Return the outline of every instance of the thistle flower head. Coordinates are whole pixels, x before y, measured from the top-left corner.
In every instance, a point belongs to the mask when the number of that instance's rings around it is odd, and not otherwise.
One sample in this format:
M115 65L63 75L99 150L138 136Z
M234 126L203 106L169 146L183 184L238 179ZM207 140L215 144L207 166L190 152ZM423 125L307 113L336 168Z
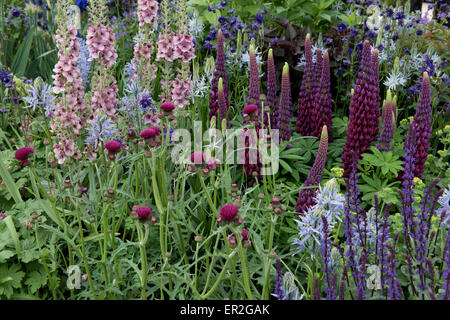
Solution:
M172 102L168 101L167 101L163 103L162 103L160 107L163 111L167 113L171 113L175 108L175 106Z
M117 153L121 148L121 143L119 141L115 140L111 140L105 143L105 148L111 153Z
M140 206L135 209L135 210L140 220L145 220L151 215L152 211L152 209L147 206Z
M234 220L237 216L239 211L238 207L233 204L226 204L222 206L219 213L219 217L220 217L222 221L230 221Z
M15 158L20 161L22 161L26 160L35 152L35 148L30 146L26 146L17 150L15 153Z

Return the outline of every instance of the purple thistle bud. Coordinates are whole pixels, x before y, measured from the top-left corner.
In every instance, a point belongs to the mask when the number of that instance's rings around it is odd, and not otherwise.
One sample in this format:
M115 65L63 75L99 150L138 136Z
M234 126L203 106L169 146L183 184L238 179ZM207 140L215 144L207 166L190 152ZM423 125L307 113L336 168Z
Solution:
M431 123L431 93L430 80L427 72L423 73L422 87L419 101L416 113L414 117L414 121L416 125L416 146L415 161L414 176L420 178L421 178L424 170L424 165L427 159L428 154L427 151L430 146L431 130L432 132Z
M320 185L321 180L324 167L326 162L326 158L328 149L328 133L327 128L325 125L322 129L322 134L320 140L319 148L313 165L310 171L304 184L305 187L312 186L316 186ZM308 210L308 208L315 204L315 196L317 192L317 188L305 188L300 191L296 206L296 212L301 213Z
M374 71L370 43L366 40L363 46L361 64L353 94L351 98L349 121L346 140L342 157L344 172L344 177L348 177L350 170L350 165L352 161L352 153L355 153L358 159L361 159L361 154L365 152L376 137L378 133L379 109L377 105L379 90L377 87Z
M307 34L305 41L305 58L306 62L305 69L303 75L298 102L298 106L296 126L296 132L300 133L304 136L312 136L312 127L311 110L317 109L317 103L314 88L313 90L314 72L312 58L310 34Z
M330 85L330 71L329 56L328 51L324 51L323 60L321 73L320 80L319 84L320 86L318 94L319 95L318 100L319 101L318 122L319 127L327 126L328 132L328 136L331 137L332 115L332 101Z
M292 103L290 85L289 71L289 67L286 62L283 68L282 77L281 94L279 106L279 123L280 135L281 139L288 141L290 140L291 136L290 134L291 130L290 124L290 120L292 116Z
M267 90L266 103L270 110L271 129L279 129L279 116L280 118L277 102L278 102L277 93L277 86L275 66L272 49L269 49L268 55L267 66Z
M212 89L210 93L210 98L209 105L210 111L209 115L210 119L215 115L217 118L217 113L219 108L218 99L218 86L219 78L223 78L223 90L226 106L227 111L229 107L229 103L228 94L229 96L228 88L227 75L225 66L225 62L224 41L222 31L223 30L219 29L217 35L217 45L216 68L212 82Z

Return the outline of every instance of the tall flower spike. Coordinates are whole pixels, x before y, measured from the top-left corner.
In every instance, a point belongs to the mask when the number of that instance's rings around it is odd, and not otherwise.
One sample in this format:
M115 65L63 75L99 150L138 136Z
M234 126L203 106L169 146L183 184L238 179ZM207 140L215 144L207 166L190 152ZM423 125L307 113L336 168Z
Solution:
M372 64L374 80L373 79L374 88L374 92L375 96L373 108L374 115L371 119L375 122L374 123L372 127L373 131L373 135L375 138L378 134L378 128L380 113L380 99L379 76L379 57L378 59L379 52L377 48L376 47L373 51L372 56Z
M318 124L321 126L326 125L328 130L328 136L331 137L332 115L332 101L330 83L330 71L329 56L328 51L325 51L323 55L322 70L320 80L320 87L318 100L319 102L319 119Z
M225 97L223 85L223 78L219 77L218 88L218 102L219 108L220 120L226 119L227 123L227 128L229 125L229 114L227 117L228 111L228 102Z
M291 136L290 134L291 130L290 124L290 120L292 116L292 101L291 97L290 86L289 67L287 63L284 64L282 75L282 79L281 94L279 106L279 118L280 124L279 122L280 135L281 139L288 141L290 140Z
M360 69L352 97L351 96L349 121L346 140L342 157L344 172L344 177L348 177L350 170L350 165L352 161L352 153L355 153L359 160L362 154L367 150L371 142L376 138L378 130L379 113L376 96L377 92L373 70L373 66L370 43L366 40L363 46L362 56Z
M322 176L323 170L325 166L328 147L328 134L327 127L323 125L318 152L313 165L310 171L304 184L305 187L312 186L319 186ZM317 192L317 188L307 188L301 190L295 207L297 213L301 213L306 211L315 204L315 196Z
M390 143L394 135L395 129L395 123L394 104L391 98L391 94L389 89L388 94L383 107L382 112L382 120L383 124L382 131L378 140L377 149L381 151L390 151L391 149Z
M270 121L272 129L279 129L279 116L280 118L278 107L277 89L276 74L275 66L272 49L269 49L268 55L267 66L267 90L266 103L270 110Z
M313 68L311 45L310 34L307 34L305 41L305 57L306 63L303 75L302 80L298 102L298 106L296 126L296 132L298 132L305 136L310 136L312 131L311 114L311 110L315 108L316 104L313 88L314 69Z
M431 89L429 76L427 72L423 73L422 87L419 101L416 113L414 117L414 121L416 125L416 144L415 163L414 176L420 178L421 178L424 170L424 165L428 156L427 152L430 146L431 130L432 132L431 123Z
M225 63L224 40L221 28L219 29L217 35L217 53L215 67L216 67L212 81L212 86L210 94L209 106L210 110L209 116L210 120L213 116L216 116L219 108L218 101L218 84L219 78L223 78L223 84L224 94L225 100L227 104L227 111L229 107L227 74L225 67Z
M249 91L247 99L247 105L253 104L258 106L258 120L261 114L260 95L259 81L258 72L258 68L256 56L255 51L255 43L253 38L249 47L250 71L250 78Z
M320 111L320 107L319 100L321 88L321 83L320 83L323 66L323 57L321 49L316 49L316 61L314 67L314 72L312 86L312 94L315 98L316 103L312 107L310 110L311 114L311 135L315 136L320 137L321 130L323 125L320 124L321 118Z

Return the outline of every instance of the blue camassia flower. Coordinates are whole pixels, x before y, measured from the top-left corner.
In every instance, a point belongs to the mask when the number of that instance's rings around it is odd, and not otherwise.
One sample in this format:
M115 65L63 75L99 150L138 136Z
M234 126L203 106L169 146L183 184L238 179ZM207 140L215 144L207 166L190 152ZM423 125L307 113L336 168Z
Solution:
M87 128L88 132L88 136L85 140L87 144L93 145L96 149L100 141L102 142L113 139L114 137L113 135L118 132L118 131L114 123L108 119L106 115L98 114L94 119L90 121L90 126Z
M52 93L53 91L51 86L44 82L40 81L34 81L36 83L27 90L28 96L22 98L28 104L23 107L26 108L32 108L33 113L38 106L43 106L46 112L46 116L50 116L52 112L56 109L55 98Z

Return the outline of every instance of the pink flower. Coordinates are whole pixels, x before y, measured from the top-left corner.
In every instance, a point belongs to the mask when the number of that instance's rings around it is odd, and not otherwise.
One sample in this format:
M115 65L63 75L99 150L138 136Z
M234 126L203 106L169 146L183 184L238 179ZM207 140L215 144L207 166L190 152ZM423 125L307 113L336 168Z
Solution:
M191 162L197 164L202 164L204 162L205 158L205 157L204 153L200 151L195 151L197 152L193 152L190 157Z
M171 97L175 105L179 106L183 106L188 104L189 103L188 99L191 93L192 89L192 84L190 78L184 79L180 76L182 75L178 75L172 83L172 88L173 86Z
M244 228L242 231L241 236L243 241L248 240L248 234L249 234L248 230Z
M15 158L22 161L26 160L35 152L35 148L31 147L32 146L28 146L18 149L15 153Z
M219 215L221 220L225 221L229 221L233 220L237 217L239 209L238 208L238 207L233 204L226 204L221 207Z
M145 129L140 133L140 137L146 139L153 138L159 135L160 131L160 128L155 126L152 126L152 127Z
M140 206L135 209L135 210L140 220L146 220L151 213L152 213L152 209L146 206Z
M156 60L159 61L160 59L164 59L171 62L176 58L174 53L174 36L172 35L166 36L168 35L159 34L158 47L157 56Z
M167 101L167 102L162 103L160 107L164 112L171 113L175 108L174 104L171 102Z
M244 107L243 112L245 114L250 115L259 109L258 108L256 105L252 104L249 104Z
M105 143L105 148L111 153L117 153L121 148L121 144L120 142L115 140L112 140Z
M195 58L195 50L193 40L193 35L179 34L173 38L174 46L175 53L174 56L175 59L180 58L186 63Z
M156 21L157 14L158 8L158 2L154 0L138 0L138 13L139 25L142 26L146 24L150 24Z

